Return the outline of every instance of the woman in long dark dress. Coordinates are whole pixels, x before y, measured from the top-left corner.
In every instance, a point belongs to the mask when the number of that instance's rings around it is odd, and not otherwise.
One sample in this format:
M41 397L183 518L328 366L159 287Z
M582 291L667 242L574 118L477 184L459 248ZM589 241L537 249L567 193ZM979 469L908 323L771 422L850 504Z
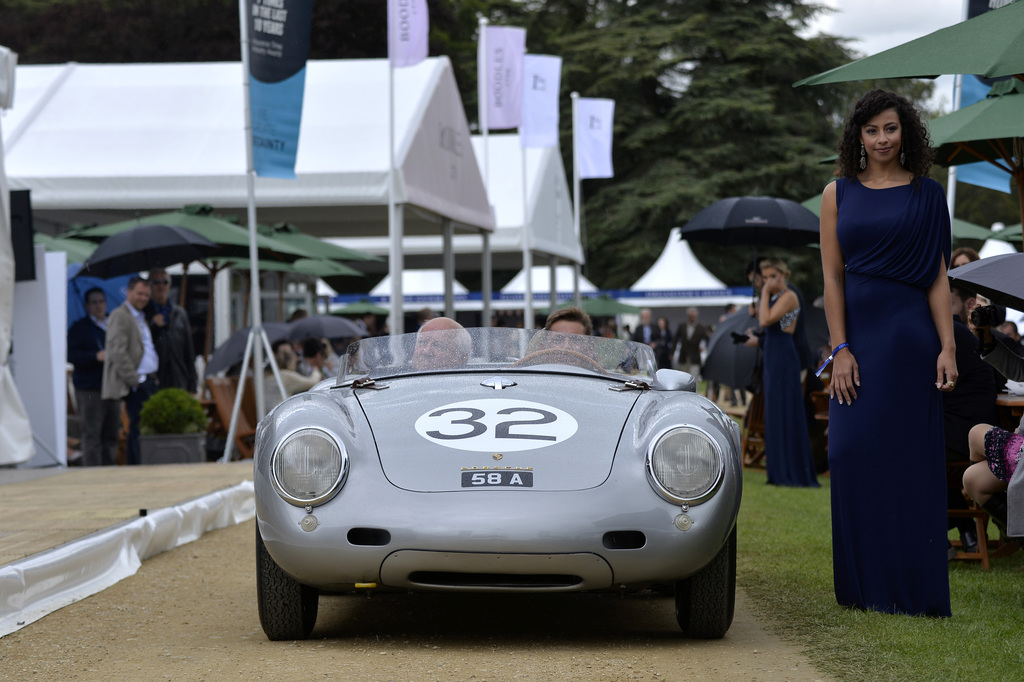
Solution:
M827 320L833 349L830 395L829 441L835 593L839 604L883 612L950 616L947 552L946 486L941 391L951 391L957 379L949 287L946 276L950 255L950 222L942 186L927 177L932 157L927 131L910 102L894 94L875 89L855 104L839 143L838 180L828 185L822 195L821 242Z
M764 328L763 373L765 428L765 453L768 483L782 486L803 487L818 487L810 443L802 392L801 365L794 337L798 317L801 313L798 296L787 286L789 268L779 259L766 259L759 264L763 282L758 312L759 324Z

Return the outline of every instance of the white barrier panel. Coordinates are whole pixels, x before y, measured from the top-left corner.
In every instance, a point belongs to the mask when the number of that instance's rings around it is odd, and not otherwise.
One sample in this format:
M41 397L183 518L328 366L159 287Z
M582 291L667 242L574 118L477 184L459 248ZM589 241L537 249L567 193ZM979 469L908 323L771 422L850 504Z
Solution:
M205 532L237 524L255 517L254 490L252 480L244 482L175 506L151 511L145 515L55 548L0 567L0 638L15 631L58 609L97 593L136 573L143 560L197 539Z

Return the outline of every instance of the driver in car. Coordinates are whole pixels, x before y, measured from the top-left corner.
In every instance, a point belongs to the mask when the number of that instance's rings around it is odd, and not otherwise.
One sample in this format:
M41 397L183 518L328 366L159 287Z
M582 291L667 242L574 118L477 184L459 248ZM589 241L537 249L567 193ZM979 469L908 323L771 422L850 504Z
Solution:
M468 362L472 351L472 338L462 325L448 317L438 317L428 321L419 329L411 361L412 368L419 371L462 367Z
M577 307L567 307L552 312L547 319L543 328L530 340L526 355L542 352L550 356L550 362L565 364L578 364L570 361L572 353L580 354L593 359L594 345L591 337L593 330L593 325L588 313ZM558 350L570 351L560 358L557 354Z

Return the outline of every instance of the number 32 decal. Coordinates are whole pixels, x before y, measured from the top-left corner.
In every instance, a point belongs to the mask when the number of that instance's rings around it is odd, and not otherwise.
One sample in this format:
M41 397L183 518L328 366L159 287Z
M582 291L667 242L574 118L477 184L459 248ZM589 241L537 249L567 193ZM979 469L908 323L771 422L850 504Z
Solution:
M504 452L522 451L546 447L566 440L576 433L579 425L571 415L551 406L527 401L506 399L482 399L454 403L431 409L416 420L415 429L423 437L439 445L460 450Z

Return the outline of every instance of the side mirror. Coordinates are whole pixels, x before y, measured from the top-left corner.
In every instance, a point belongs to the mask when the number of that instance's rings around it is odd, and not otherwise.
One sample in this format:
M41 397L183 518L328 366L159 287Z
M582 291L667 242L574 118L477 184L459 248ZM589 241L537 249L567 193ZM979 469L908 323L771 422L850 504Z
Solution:
M696 378L692 375L686 372L670 369L659 369L656 373L654 382L651 387L653 390L664 391L681 391L696 392L697 384Z

